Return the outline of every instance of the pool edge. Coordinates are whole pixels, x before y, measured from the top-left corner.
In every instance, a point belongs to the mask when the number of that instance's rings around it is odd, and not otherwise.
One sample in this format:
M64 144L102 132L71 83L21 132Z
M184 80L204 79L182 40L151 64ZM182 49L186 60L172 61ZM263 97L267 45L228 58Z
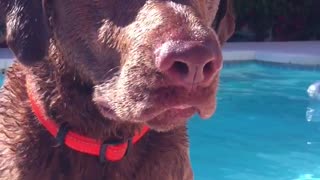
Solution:
M311 66L315 65L320 66L320 41L302 41L300 42L232 42L227 43L223 48L223 58L225 62L235 61L252 61L252 60L264 62L271 62L276 63L287 64L306 65ZM9 67L13 62L14 57L9 49L4 48L0 48L0 69L4 69Z
M309 65L320 65L320 41L293 41L289 42L240 42L226 43L223 49L223 53L224 61L240 61L255 60L269 62L279 63L286 64Z

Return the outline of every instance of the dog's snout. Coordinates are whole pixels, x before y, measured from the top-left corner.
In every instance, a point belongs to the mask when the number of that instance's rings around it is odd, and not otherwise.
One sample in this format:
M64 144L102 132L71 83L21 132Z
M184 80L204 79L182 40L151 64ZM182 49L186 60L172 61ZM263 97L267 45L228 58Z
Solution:
M170 41L165 43L156 50L156 60L155 64L158 69L169 78L170 78L175 85L183 86L187 88L192 87L206 85L212 80L217 71L219 71L222 65L221 53L217 45L213 43L206 43L198 41Z

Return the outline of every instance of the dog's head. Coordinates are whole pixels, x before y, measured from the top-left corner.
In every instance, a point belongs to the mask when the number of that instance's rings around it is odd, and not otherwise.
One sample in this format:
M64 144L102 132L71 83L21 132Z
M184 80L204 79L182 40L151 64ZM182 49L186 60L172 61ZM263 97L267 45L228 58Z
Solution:
M138 0L132 1L120 0L17 0L10 4L9 0L1 3L0 8L6 8L9 45L19 60L24 64L29 65L42 60L47 53L50 38L55 46L48 51L59 51L65 61L79 72L82 78L87 80L94 85L93 101L106 118L118 121L128 121L148 124L151 128L161 131L169 130L185 123L187 119L197 112L204 118L209 118L215 111L215 98L218 84L219 72L222 66L221 45L232 35L234 28L234 17L232 11L232 5L230 0Z

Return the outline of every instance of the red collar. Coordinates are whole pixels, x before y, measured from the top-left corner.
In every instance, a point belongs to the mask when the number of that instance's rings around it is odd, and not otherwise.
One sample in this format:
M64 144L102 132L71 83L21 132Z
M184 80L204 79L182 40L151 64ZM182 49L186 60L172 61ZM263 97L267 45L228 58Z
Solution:
M106 142L104 143L98 140L90 138L83 136L71 131L67 131L67 129L63 127L59 127L54 121L50 119L46 119L42 110L31 94L30 90L28 93L31 106L33 112L36 116L40 123L49 131L51 135L57 138L57 140L61 139L63 143L70 148L76 151L96 156L98 156L102 162L106 161L112 161L112 162L121 160L126 154L131 144L136 144L149 130L148 126L144 126L141 132L136 133L133 137L125 142L117 143L110 143Z

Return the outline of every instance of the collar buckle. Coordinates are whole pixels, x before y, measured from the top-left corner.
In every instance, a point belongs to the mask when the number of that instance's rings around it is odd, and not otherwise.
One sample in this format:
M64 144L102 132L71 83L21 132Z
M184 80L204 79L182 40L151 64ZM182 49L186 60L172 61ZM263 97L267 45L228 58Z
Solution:
M109 146L115 146L120 145L126 143L127 143L127 147L124 155L122 156L124 157L128 154L129 148L130 150L133 143L132 142L132 138L129 138L125 141L118 140L112 141L105 141L101 144L100 149L99 156L99 160L101 164L105 164L108 161L106 156L106 152Z

